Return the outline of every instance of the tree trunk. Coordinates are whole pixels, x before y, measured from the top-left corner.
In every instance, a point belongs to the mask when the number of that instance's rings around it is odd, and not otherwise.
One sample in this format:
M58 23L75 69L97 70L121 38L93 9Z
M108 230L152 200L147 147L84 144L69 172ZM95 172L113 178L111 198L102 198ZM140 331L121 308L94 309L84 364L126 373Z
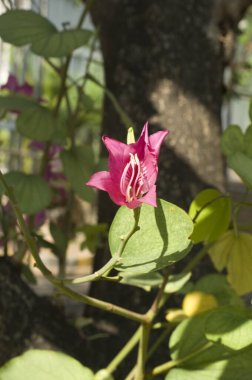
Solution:
M187 209L191 201L200 190L210 186L225 189L224 165L220 149L221 109L223 90L223 70L232 54L233 47L234 29L248 0L241 1L237 0L224 1L220 0L95 0L91 11L93 20L99 31L102 51L104 59L105 81L106 88L113 93L122 108L133 122L137 136L145 122L149 120L151 133L161 129L166 129L170 131L169 137L161 150L159 162L158 196ZM146 311L151 303L152 295L134 289L134 293L129 291L127 287L118 289L115 284L99 282L92 284L91 294L99 298L103 298L141 312ZM102 135L106 135L122 141L126 141L126 129L109 98L105 95L102 128ZM106 192L99 192L98 222L111 223L117 207L110 200ZM95 262L95 269L101 267L109 258L104 246L98 249ZM121 321L120 330L120 339L126 342L129 335L127 324ZM104 341L105 347L99 346L99 355L106 349L110 342ZM106 148L102 147L102 155L107 158ZM96 311L91 314L97 318Z
M91 11L94 23L99 28L102 52L104 58L105 86L113 93L120 105L134 122L135 132L139 133L144 123L149 120L151 133L164 128L171 132L161 150L159 162L158 196L186 209L195 195L206 186L215 186L221 189L225 187L224 167L220 149L222 82L224 63L224 50L220 38L220 32L216 23L216 0L137 0L95 0ZM104 104L104 113L102 125L102 134L125 141L127 133L118 113L109 99L105 95ZM98 221L110 224L116 209L108 197L107 193L99 192ZM107 259L106 254L98 252L96 266L101 266ZM107 157L107 152L103 146L102 155Z

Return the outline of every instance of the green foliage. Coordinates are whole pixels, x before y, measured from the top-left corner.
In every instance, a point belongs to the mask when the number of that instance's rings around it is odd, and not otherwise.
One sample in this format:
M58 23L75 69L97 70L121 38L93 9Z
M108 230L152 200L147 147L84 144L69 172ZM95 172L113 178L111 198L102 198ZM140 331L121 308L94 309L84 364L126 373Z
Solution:
M85 236L85 240L81 243L81 247L82 251L85 248L89 249L90 251L91 252L95 254L96 249L101 237L107 235L107 224L103 223L104 224L90 225L85 225L77 228L76 232L83 232Z
M239 350L244 348L252 344L252 319L250 313L245 309L238 309L230 306L226 306L216 311L210 313L206 320L205 326L205 330L206 338L214 342L218 342L234 350Z
M211 242L216 240L222 233L226 231L229 225L231 216L231 205L229 197L224 197L218 190L214 189L206 189L199 193L190 205L189 214L195 222L194 229L191 238L194 243L205 242Z
M6 363L3 367L0 368L0 379L3 380L77 380L93 380L94 376L91 370L80 363L71 357L59 352L43 350L31 350L15 358Z
M252 366L251 356L252 354L252 347L240 352L239 355L235 355L230 359L216 360L216 362L208 363L205 367L201 366L192 366L188 363L188 368L180 368L172 369L165 378L165 380L228 380L251 380Z
M153 272L139 275L126 272L121 272L120 275L122 278L120 281L120 283L139 287L145 290L145 291L149 291L153 288L159 287L162 284L163 278L161 274L157 272Z
M228 166L234 170L241 178L246 185L251 189L252 187L252 159L248 158L245 154L238 152L228 157L227 162L228 162Z
M59 228L59 226L54 223L50 223L50 232L53 238L58 255L60 257L64 256L65 253L68 245L68 238L63 230Z
M243 302L241 299L227 281L226 276L221 274L216 273L212 273L201 278L195 284L190 291L200 291L212 294L217 300L219 305L231 305L241 307L243 306Z
M37 106L37 107L26 110L21 113L17 119L17 129L20 134L31 139L42 141L50 141L54 135L55 129L55 125L57 121L53 115L52 112L45 108Z
M251 274L252 270L252 235L247 233L241 232L238 235L234 230L230 230L223 235L209 251L210 256L217 270L220 271L227 267L228 275L228 280L238 294L242 295L252 291L252 278Z
M89 146L79 146L70 150L66 150L61 153L61 157L63 164L64 173L70 184L75 193L83 199L89 202L93 202L95 198L95 194L93 190L85 185L85 182L87 182L91 175L94 169L94 156L93 149Z
M43 57L62 57L68 55L77 48L86 44L92 35L92 32L84 29L74 30L68 30L58 31L56 27L46 18L30 10L23 10L11 10L0 16L0 36L4 41L16 46L23 46L29 44L31 45L31 51Z
M190 272L188 273L183 273L175 275L170 275L168 279L168 282L165 287L164 292L167 293L173 293L177 292L184 287L191 277L191 273Z
M244 141L244 137L242 131L239 126L235 125L229 125L223 133L222 136L221 141L221 145L223 153L227 156L231 155L232 154L243 150Z
M232 355L232 350L218 343L210 345L205 335L205 324L207 319L211 312L209 311L192 317L185 320L179 324L172 334L169 341L170 353L173 360L181 360L188 356L194 352L197 353L195 356L191 357L187 364L191 367L202 366L208 363L223 359ZM207 349L201 349L205 347Z
M48 185L44 179L37 175L31 174L26 174L22 172L16 171L11 171L4 176L8 184L12 187L19 206L22 212L29 214L34 214L42 210L47 207L51 203L52 197L52 192Z
M29 97L19 94L14 94L12 95L1 95L0 98L0 109L8 110L9 111L13 110L18 111L23 111L30 108L37 107L37 103L34 98Z
M228 166L234 170L241 178L247 187L252 188L252 125L249 126L243 135L242 130L238 126L230 125L223 134L221 142L222 149L223 153L227 156L227 160Z
M163 200L158 200L157 208L144 204L141 207L140 218L138 224L139 228L128 241L126 245L122 256L120 262L115 268L120 271L125 271L133 273L146 273L164 268L183 258L189 251L191 247L191 243L189 238L193 230L193 226L189 217L183 210L176 206ZM133 210L123 206L118 211L112 223L109 233L109 244L112 255L115 254L120 244L121 236L125 235L134 223L134 215Z

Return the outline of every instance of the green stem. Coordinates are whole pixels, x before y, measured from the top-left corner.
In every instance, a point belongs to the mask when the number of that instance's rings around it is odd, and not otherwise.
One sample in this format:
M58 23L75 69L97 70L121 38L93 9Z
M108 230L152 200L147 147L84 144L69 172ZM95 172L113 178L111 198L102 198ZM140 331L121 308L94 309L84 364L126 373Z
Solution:
M141 331L139 327L131 338L121 350L113 359L107 367L108 372L111 374L116 370L118 366L123 360L132 350L135 347L139 340L140 336L140 333Z
M133 234L137 231L140 214L140 207L134 209L134 223L132 227L127 234L121 237L120 239L121 241L117 251L111 259L101 268L97 271L93 273L93 274L70 280L64 280L64 283L74 284L78 284L86 282L95 281L99 279L104 275L106 274L107 275L120 260L121 256L128 241Z
M121 316L135 321L143 324L146 319L144 315L140 314L118 306L110 303L87 296L81 295L74 291L64 285L63 281L53 276L52 274L44 264L41 259L38 252L36 242L29 230L25 222L22 214L17 204L14 194L12 190L8 185L3 175L0 170L0 182L2 183L11 204L15 212L20 228L22 232L27 245L36 263L36 265L47 279L62 293L73 299L78 301Z
M152 378L153 377L168 371L173 368L182 364L193 358L202 352L206 351L208 349L213 346L213 342L209 342L207 343L199 349L191 353L183 358L175 360L172 360L165 363L154 368L147 376L147 378L148 380Z
M142 323L141 330L141 335L139 345L138 353L137 362L135 370L135 380L144 380L145 370L145 365L147 357L147 352L149 339L151 327L151 325Z

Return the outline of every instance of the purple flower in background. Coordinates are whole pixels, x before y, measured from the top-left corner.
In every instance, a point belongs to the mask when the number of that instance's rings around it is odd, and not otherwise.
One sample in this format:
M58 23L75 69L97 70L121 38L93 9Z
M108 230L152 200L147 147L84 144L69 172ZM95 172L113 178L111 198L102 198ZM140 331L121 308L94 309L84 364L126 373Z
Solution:
M103 137L103 141L109 153L109 171L102 171L94 174L86 184L87 185L102 190L107 191L111 199L118 205L124 205L130 208L136 208L142 203L146 203L156 207L156 187L155 183L157 178L158 170L157 162L161 144L169 131L160 131L150 136L148 134L148 123L146 123L143 128L141 135L137 142L132 144L125 144L119 141L110 138L106 136Z
M48 158L53 158L56 154L60 153L63 149L61 145L57 144L51 144L49 150L48 154ZM44 151L46 147L46 143L39 141L33 140L29 145L30 148L34 150L43 151Z
M2 85L1 88L2 89L6 89L12 92L23 94L28 96L32 96L33 94L33 86L30 85L26 82L20 86L15 75L11 74L10 73L7 81L6 84Z

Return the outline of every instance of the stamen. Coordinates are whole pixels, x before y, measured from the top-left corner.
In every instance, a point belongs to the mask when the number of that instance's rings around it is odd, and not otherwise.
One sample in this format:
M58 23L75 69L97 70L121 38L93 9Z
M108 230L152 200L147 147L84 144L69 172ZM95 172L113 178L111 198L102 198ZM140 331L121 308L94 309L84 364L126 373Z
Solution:
M130 153L130 159L125 167L121 177L120 186L121 193L125 196L126 202L130 202L137 199L146 193L149 189L149 185L146 176L147 171L143 164L140 161L137 155Z

